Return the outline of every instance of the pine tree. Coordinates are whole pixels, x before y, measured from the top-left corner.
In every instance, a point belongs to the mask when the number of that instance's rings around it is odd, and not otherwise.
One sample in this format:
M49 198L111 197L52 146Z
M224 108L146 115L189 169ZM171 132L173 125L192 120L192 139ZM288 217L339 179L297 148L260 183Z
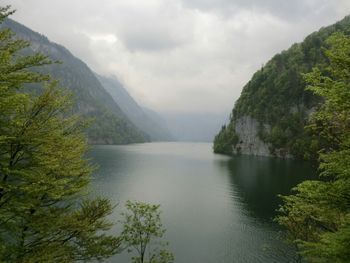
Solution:
M329 48L325 53L329 60L329 67L323 72L316 67L311 73L305 75L305 80L310 84L309 89L323 98L324 102L318 111L313 117L309 128L327 143L320 153L320 169L323 180L317 181L307 181L300 184L294 189L297 194L284 197L284 204L281 208L282 213L278 218L279 223L287 228L290 239L299 245L302 254L311 262L330 262L341 263L349 262L350 256L350 127L350 37L337 32L328 39Z
M93 169L85 155L88 148L84 133L85 123L79 116L70 115L71 100L70 95L48 76L40 73L36 69L41 66L51 64L50 59L42 54L26 55L22 51L30 44L26 41L17 39L9 29L1 29L0 34L0 262L74 262L78 260L100 260L116 253L120 244L120 239L104 233L113 225L105 218L111 213L113 207L107 199L90 200L83 195L90 181L90 175ZM32 93L26 92L26 85L30 83L41 83L42 89ZM0 7L0 24L12 13L9 7Z

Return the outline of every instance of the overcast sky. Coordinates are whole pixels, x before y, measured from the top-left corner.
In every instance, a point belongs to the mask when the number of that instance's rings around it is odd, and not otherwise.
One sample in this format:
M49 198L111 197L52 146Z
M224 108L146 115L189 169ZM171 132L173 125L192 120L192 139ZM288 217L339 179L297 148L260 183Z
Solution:
M301 41L310 33L341 19L350 12L350 0L190 0L61 0L57 1L41 0L0 0L1 5L11 4L17 11L12 18L45 35L51 40L63 45L97 72L106 75L116 75L125 85L139 103L160 112L172 111L189 112L229 112L239 95L244 84L251 78L252 74L271 58L276 53L288 48L292 43Z

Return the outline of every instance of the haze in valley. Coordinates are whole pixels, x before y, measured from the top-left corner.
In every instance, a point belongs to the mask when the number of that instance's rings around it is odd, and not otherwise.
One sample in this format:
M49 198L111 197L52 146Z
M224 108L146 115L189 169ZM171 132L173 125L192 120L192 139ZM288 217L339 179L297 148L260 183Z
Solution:
M332 24L350 13L350 0L307 0L285 1L272 0L264 1L252 0L246 1L212 0L131 0L127 1L117 0L94 1L90 0L60 1L30 0L1 1L1 5L9 4L18 11L11 18L46 36L51 40L67 47L73 54L81 59L98 74L116 77L139 104L158 113L163 119L167 120L169 128L177 139L195 141L210 141L223 123L227 121L235 101L239 96L244 84L248 82L254 72L259 69L276 53L288 48L293 43L302 41L307 35L323 26Z

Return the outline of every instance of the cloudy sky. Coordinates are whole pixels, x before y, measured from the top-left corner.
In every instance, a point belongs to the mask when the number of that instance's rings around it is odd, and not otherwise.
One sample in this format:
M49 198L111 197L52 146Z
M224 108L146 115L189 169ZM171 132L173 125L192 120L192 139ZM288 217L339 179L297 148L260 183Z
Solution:
M302 41L308 34L324 26L334 23L350 13L350 0L166 0L61 0L57 1L39 0L0 0L1 5L10 4L17 10L13 18L34 30L43 34L53 41L61 44L99 73L107 75L115 75L125 84L129 91L139 103L161 112L209 112L214 113L229 112L240 93L243 85L250 79L251 75L272 57L275 53L287 48L293 43Z

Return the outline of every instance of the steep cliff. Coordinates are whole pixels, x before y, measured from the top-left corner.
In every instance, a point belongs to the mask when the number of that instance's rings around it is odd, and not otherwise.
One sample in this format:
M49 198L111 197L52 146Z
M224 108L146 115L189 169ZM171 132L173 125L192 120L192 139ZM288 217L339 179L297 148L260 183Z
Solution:
M270 156L269 146L263 141L259 137L259 133L260 125L258 121L248 116L242 116L236 120L234 128L235 128L234 132L238 135L239 140L233 149L233 153L238 154L243 153L249 155ZM270 129L269 125L266 125L266 130L269 131Z
M31 46L24 51L27 53L40 52L48 55L53 60L62 62L59 64L49 65L40 70L49 74L55 79L59 80L61 86L70 90L73 94L75 103L73 111L87 117L95 119L92 125L87 131L88 136L90 143L97 144L123 144L137 142L143 142L148 140L148 136L139 130L127 117L110 95L103 87L94 74L86 64L74 56L64 47L50 41L44 36L31 30L28 28L12 20L7 19L2 26L10 29L16 33L16 37L30 41ZM34 90L38 90L40 87L30 87Z
M269 62L253 75L252 79L244 86L240 97L236 102L231 114L229 124L223 126L221 130L216 136L214 142L214 152L220 153L233 154L237 153L254 155L303 158L313 156L317 148L317 143L304 128L312 112L321 101L304 88L306 87L302 74L310 71L316 65L322 70L327 67L328 61L323 53L323 48L327 46L325 41L332 33L340 31L349 34L350 24L350 17L348 16L336 24L323 28L307 37L302 43L292 45L289 49L274 56Z

